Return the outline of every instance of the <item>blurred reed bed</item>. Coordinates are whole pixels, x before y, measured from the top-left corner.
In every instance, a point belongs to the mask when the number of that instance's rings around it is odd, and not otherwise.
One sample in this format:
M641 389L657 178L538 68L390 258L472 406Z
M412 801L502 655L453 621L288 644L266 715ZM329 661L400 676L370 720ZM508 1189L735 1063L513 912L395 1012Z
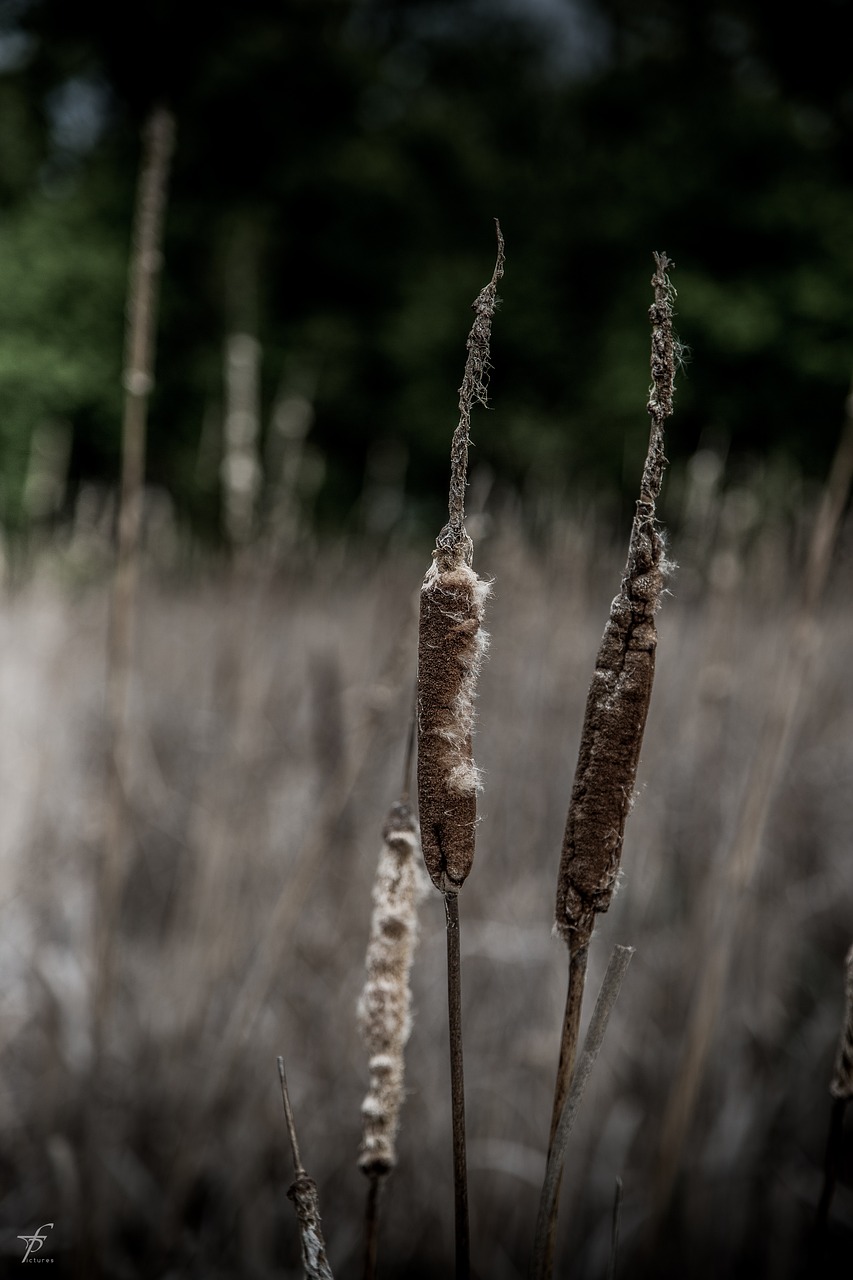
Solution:
M425 553L385 538L382 547L355 541L303 549L298 565L230 577L146 565L140 586L137 655L128 696L130 852L116 943L116 1003L93 1099L91 952L104 754L110 748L103 694L108 586L62 579L74 547L52 553L5 597L0 615L0 812L0 949L5 977L0 1011L0 1244L5 1260L19 1261L17 1234L54 1220L53 1253L71 1262L95 1229L81 1171L87 1117L96 1106L104 1199L92 1276L301 1275L275 1061L284 1052L301 1145L319 1190L329 1260L335 1274L356 1274L363 1245L360 1106L370 1081L355 1014L364 969L378 826L397 787L415 672L416 592ZM787 517L767 476L730 483L718 468L713 502L700 502L710 468L698 462L660 509L690 570L674 573L659 624L658 670L626 843L624 888L597 927L588 980L596 990L613 943L627 941L637 950L573 1134L555 1272L606 1275L615 1177L624 1184L619 1272L661 1276L802 1275L821 1186L828 1099L838 1038L840 971L850 938L853 744L852 611L844 589L853 547L847 525L815 621L809 684L765 828L763 854L743 906L721 1010L681 1159L665 1232L649 1242L661 1130L702 961L695 944L731 838L785 642L792 572L801 567L809 534L802 489L796 521ZM525 1275L545 1161L544 1142L564 993L558 941L551 937L554 874L592 662L624 555L623 523L596 512L539 523L533 547L514 502L493 491L478 529L478 571L488 577L501 565L490 608L491 656L480 678L478 764L483 773L477 873L466 887L464 1018L471 1232L479 1272L506 1279ZM433 894L422 904L402 1123L384 1203L380 1275L445 1275L452 1255L443 903ZM822 1249L840 1259L853 1240L853 1181L842 1159Z

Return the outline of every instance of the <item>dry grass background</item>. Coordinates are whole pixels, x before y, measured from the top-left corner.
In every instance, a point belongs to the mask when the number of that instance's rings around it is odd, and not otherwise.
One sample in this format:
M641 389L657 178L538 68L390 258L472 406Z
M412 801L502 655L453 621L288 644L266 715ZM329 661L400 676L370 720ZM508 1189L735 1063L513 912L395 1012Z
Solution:
M10 1270L20 1265L18 1234L55 1221L46 1250L84 1276L298 1276L300 1264L275 1055L284 1052L303 1159L319 1186L325 1236L336 1276L358 1274L365 1184L356 1164L368 1064L356 1027L380 826L398 788L415 676L417 600L425 549L351 542L295 546L284 568L234 573L145 570L130 704L132 851L122 902L117 994L102 1072L93 1072L90 1001L98 924L93 893L104 817L106 584L67 579L70 554L46 558L4 598L0 615L0 958L0 1247ZM843 959L853 932L853 709L850 527L844 533L815 631L809 679L736 942L732 972L669 1216L649 1238L662 1121L708 939L710 907L776 684L812 510L800 493L775 513L759 481L716 492L713 460L700 456L669 496L676 574L660 617L656 684L626 839L621 889L591 944L589 1006L615 941L637 948L574 1134L565 1176L557 1274L605 1275L615 1178L625 1183L619 1274L669 1277L842 1275L853 1241L853 1181L849 1150L820 1261L809 1232L819 1193L832 1070L843 1007ZM487 621L493 644L480 681L477 759L484 773L476 869L467 886L463 989L473 1272L506 1280L526 1274L544 1165L565 980L564 946L550 936L559 853L591 667L624 560L624 528L594 510L543 524L533 545L511 503L497 500L478 534L478 571L495 579ZM385 1190L379 1275L448 1275L453 1251L443 902L433 894L422 905L398 1165Z

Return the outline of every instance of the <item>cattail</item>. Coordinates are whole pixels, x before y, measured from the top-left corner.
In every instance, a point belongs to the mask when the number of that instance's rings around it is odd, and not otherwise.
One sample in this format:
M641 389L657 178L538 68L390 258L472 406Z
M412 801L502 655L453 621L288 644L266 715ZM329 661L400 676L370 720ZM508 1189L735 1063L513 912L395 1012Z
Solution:
M496 289L504 268L504 240L496 221L498 249L493 276L472 305L476 315L467 343L468 354L459 399L459 422L452 438L448 520L438 537L432 563L423 583L420 601L417 703L418 799L424 860L432 881L445 897L448 974L448 1008L451 1072L451 1102L453 1133L456 1261L457 1280L469 1275L469 1243L461 1008L461 959L458 894L472 867L475 849L476 795L480 784L472 747L476 682L488 639L482 627L484 604L491 588L472 571L473 545L463 523L471 410L475 402L486 405L491 325L497 303Z
M657 638L655 616L661 601L667 568L663 538L655 519L665 464L663 425L672 412L676 354L672 328L674 291L667 272L671 264L665 254L655 254L654 301L648 313L651 324L651 386L647 408L651 421L649 443L620 591L614 600L598 653L586 706L578 760L563 843L556 896L556 929L569 948L569 975L549 1141L549 1172L555 1184L547 1221L537 1227L537 1277L551 1276L556 1238L557 1193L562 1172L562 1155L553 1160L555 1139L571 1085L577 1047L589 945L596 915L609 909L619 872L626 818L633 801L636 774L652 689Z
M474 302L475 320L467 342L468 355L459 401L460 418L451 442L451 472L448 522L440 533L421 592L418 667L418 795L424 859L433 884L444 893L456 893L469 874L473 863L477 792L480 784L472 747L476 681L489 638L482 627L484 606L491 587L471 569L473 545L464 527L464 505L471 410L475 401L486 406L491 324L497 303L496 289L504 268L504 241L498 225L498 254L493 276Z
M373 894L374 907L366 962L367 980L358 1005L359 1028L369 1055L370 1085L362 1107L362 1140L358 1164L366 1175L387 1175L397 1162L395 1144L403 1095L404 1069L404 1050L411 1028L409 977L417 938L417 906L426 889L425 878L418 860L418 828L410 806L403 801L393 804L386 821Z
M595 914L608 910L618 875L626 819L633 800L635 779L652 689L657 641L655 614L660 605L667 567L663 539L656 523L656 502L659 497L665 463L663 425L673 409L673 386L676 360L672 330L673 289L666 271L670 264L665 255L655 255L656 270L652 280L656 298L649 311L652 326L651 389L648 410L651 420L650 440L632 529L628 558L619 594L615 597L598 654L587 702L579 756L563 844L557 892L556 927L564 940L590 938Z

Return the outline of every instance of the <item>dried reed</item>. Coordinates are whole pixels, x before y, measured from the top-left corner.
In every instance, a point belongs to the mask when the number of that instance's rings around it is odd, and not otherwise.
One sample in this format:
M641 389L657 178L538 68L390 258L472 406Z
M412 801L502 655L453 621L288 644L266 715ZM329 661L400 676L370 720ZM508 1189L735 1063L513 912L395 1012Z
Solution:
M295 1207L299 1224L303 1266L306 1280L333 1280L333 1275L327 1260L319 1209L319 1201L316 1184L307 1174L302 1164L288 1090L283 1056L278 1056L277 1062L284 1111L294 1164L294 1180L287 1192Z
M651 420L650 438L620 592L613 601L588 694L578 760L563 843L556 896L556 929L569 948L569 977L550 1133L549 1159L570 1088L576 1052L589 945L596 915L609 909L619 871L626 818L633 801L636 773L652 689L657 638L655 616L661 601L667 567L664 542L655 517L665 464L664 423L672 413L676 355L672 326L674 290L667 271L671 264L665 254L655 254L654 301L649 312L651 327L651 389L647 407ZM557 1196L552 1201L547 1268L542 1274L550 1274L556 1229Z
M850 947L845 960L845 1009L830 1092L833 1099L825 1154L823 1187L817 1211L815 1226L818 1232L822 1232L825 1228L834 1193L842 1151L844 1117L847 1105L853 1096L853 947Z
M675 1079L663 1118L655 1186L656 1230L660 1227L669 1205L688 1131L710 1053L725 991L733 949L739 934L748 892L757 871L773 798L787 760L809 679L816 639L817 615L853 478L853 387L845 401L844 424L813 527L799 594L776 671L768 709L745 783L733 838L726 852L712 907L702 906L708 936L702 945L703 964L690 1007L690 1015Z
M158 288L162 262L161 244L168 176L174 139L174 120L169 112L161 108L154 111L145 126L130 257L123 384L125 393L122 438L122 468L118 518L118 551L114 578L107 660L107 704L110 738L109 772L105 819L105 834L98 898L97 976L94 1014L96 1055L101 1053L105 1019L113 984L114 950L128 826L127 802L128 706L141 532L148 399L153 386L154 354Z
M543 1280L551 1274L551 1224L555 1219L557 1202L569 1138L591 1073L601 1049L608 1023L634 952L634 947L614 947L595 1005L581 1056L552 1141L540 1199L531 1271L532 1280ZM612 1253L615 1257L622 1187L619 1183L614 1216Z
M419 834L413 811L405 797L392 806L386 821L373 892L374 907L366 960L367 980L358 1005L359 1028L369 1055L370 1086L362 1106L362 1139L358 1164L369 1180L366 1220L364 1280L375 1275L378 1222L378 1198L380 1182L396 1166L396 1139L404 1090L404 1051L411 1029L411 995L409 981L418 928L417 906L426 889L424 873L418 860Z
M461 975L458 894L471 869L475 850L476 794L480 784L472 747L476 680L488 640L482 626L484 606L490 588L472 569L473 544L463 524L471 410L475 402L486 405L491 325L497 303L497 285L504 270L504 240L496 222L498 249L493 276L474 301L475 318L467 343L468 354L459 399L459 421L452 439L448 521L439 535L421 592L418 659L418 798L424 858L429 876L445 897L448 965L448 1003L451 1067L457 1276L469 1275L469 1250L461 1014Z

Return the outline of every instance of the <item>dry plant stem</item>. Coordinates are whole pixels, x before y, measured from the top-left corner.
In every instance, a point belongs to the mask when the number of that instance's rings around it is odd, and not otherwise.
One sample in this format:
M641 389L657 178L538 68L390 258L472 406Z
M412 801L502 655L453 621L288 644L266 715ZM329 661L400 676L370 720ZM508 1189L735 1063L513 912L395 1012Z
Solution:
M504 239L496 221L498 248L493 274L472 305L476 316L467 341L467 357L459 398L459 421L451 441L451 467L447 524L441 530L421 592L419 628L417 705L418 799L424 860L432 882L444 894L446 914L457 1278L466 1280L470 1272L467 1177L466 1167L458 891L471 871L475 850L476 802L479 778L473 756L474 705L477 677L488 640L481 624L489 588L472 570L473 546L463 523L471 411L476 402L486 406L491 324L497 304L497 285L504 271Z
M559 1119L562 1113L574 1069L578 1041L590 939L575 938L569 945L569 969L566 1005L564 1013L557 1082L554 1097L549 1145L549 1155Z
M316 1184L307 1174L302 1164L288 1091L283 1057L279 1056L277 1062L285 1117L294 1163L294 1181L286 1194L294 1203L299 1224L303 1264L306 1280L334 1280L326 1256L326 1249L323 1237Z
M607 1280L615 1280L621 1223L621 1219L623 1195L623 1185L621 1179L617 1177L615 1188L611 1235L611 1246L608 1265Z
M664 424L672 412L676 360L672 326L674 292L667 270L672 265L665 254L655 254L654 301L649 312L651 327L651 388L647 408L651 421L649 443L620 591L612 603L588 695L579 752L563 843L556 898L556 928L570 950L569 983L552 1113L550 1155L558 1122L572 1078L585 977L586 955L596 915L609 909L619 872L626 820L633 800L637 769L652 691L657 640L655 615L660 605L667 567L663 539L656 522L656 504L660 494L666 460L664 450ZM550 1274L555 1246L558 1197L554 1194L549 1231L546 1274Z
M853 946L845 958L845 1010L830 1091L833 1099L825 1154L823 1187L816 1215L815 1228L819 1234L825 1229L834 1193L842 1150L844 1117L847 1105L853 1096Z
M756 874L771 804L788 756L799 711L807 691L816 635L816 614L828 576L842 518L853 479L853 389L845 402L845 422L812 532L800 592L787 643L779 661L769 710L754 752L752 768L745 780L742 803L709 918L709 937L676 1075L663 1119L655 1189L655 1215L657 1231L667 1211L698 1094L701 1087L723 1001L731 958L751 885Z
M461 960L458 894L445 893L448 985L448 1005L449 1025L455 1207L456 1280L466 1280L470 1273L469 1253L470 1249L469 1232L463 1058L463 1042L461 1018Z
M551 1259L549 1255L549 1240L568 1142L590 1074L600 1051L610 1015L618 997L621 985L634 951L631 947L616 946L613 950L595 1006L590 1024L572 1080L571 1086L558 1123L547 1165L538 1214L531 1276L533 1280L544 1280L551 1272Z
M378 1173L370 1174L369 1180L365 1211L365 1229L363 1263L363 1280L375 1280L378 1254L378 1208L382 1178Z
M107 661L107 705L110 739L104 842L98 898L98 923L95 1008L95 1049L97 1057L103 1049L104 1022L112 993L116 928L128 827L127 801L128 705L141 529L148 397L153 385L154 351L158 287L162 261L161 244L168 175L174 136L174 121L169 112L159 108L149 117L144 134L144 151L140 169L129 272L125 358L123 380L125 394L122 439L122 469L118 519L118 551L113 587Z

